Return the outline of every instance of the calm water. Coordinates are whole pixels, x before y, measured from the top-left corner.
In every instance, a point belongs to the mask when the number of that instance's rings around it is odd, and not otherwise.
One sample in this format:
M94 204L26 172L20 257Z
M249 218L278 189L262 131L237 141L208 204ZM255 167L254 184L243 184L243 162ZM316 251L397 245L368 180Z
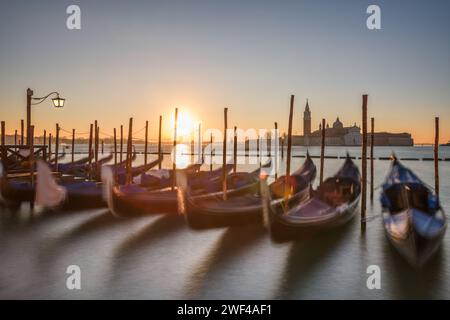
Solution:
M116 219L106 209L69 213L31 214L26 206L15 216L0 208L0 298L53 298L68 299L83 298L154 299L158 298L265 299L355 299L450 298L450 233L446 235L443 246L436 257L421 271L409 267L385 239L381 224L377 189L374 205L368 204L368 216L375 218L367 224L366 234L360 232L359 216L342 229L295 242L273 244L262 226L210 230L198 232L187 229L182 217L158 215L132 219ZM441 199L446 212L450 212L450 161L440 163L441 181ZM68 291L65 286L67 265L81 266L82 278L82 291ZM433 163L425 161L404 161L406 165L412 168L429 184L433 185ZM375 264L382 269L382 290L368 290L366 268ZM428 147L414 148L394 148L399 157L432 157L432 149ZM375 186L381 185L389 166L389 161L375 161ZM325 164L325 176L333 174L344 160L326 159ZM345 154L345 148L327 148L327 155ZM388 156L393 148L376 148L376 156ZM441 157L450 157L450 148L441 148ZM301 164L303 159L293 157L293 169ZM359 148L348 148L352 155L359 156ZM295 148L294 154L304 153L303 148ZM311 154L319 154L318 148L311 148ZM243 171L255 166L241 166ZM143 157L139 156L137 163L142 162Z

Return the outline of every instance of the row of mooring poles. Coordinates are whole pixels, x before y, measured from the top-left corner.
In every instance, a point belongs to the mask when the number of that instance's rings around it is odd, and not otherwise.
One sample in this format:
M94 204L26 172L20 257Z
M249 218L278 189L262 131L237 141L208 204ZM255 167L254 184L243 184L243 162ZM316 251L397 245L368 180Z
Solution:
M93 173L91 172L94 170L99 174L99 162L98 156L100 145L100 128L96 119L94 125L90 123L89 139L88 154L90 171L89 174L89 178L92 178ZM59 137L61 128L58 123L56 123L55 144L54 160L52 160L52 140L53 136L49 132L48 139L48 153L47 150L47 131L44 129L43 140L43 159L47 161L51 160L55 163L56 171L58 171L59 141ZM162 145L161 141L162 123L162 116L160 116L159 123L158 150L158 158L162 159ZM71 162L74 163L74 161L76 130L72 128L71 155ZM145 158L144 162L148 164L148 121L146 121L145 148ZM20 139L20 144L18 144L18 131L16 128L14 138L14 146L22 145L23 138ZM117 164L117 134L115 130L115 164ZM131 159L132 147L128 146L128 164L130 164L129 160ZM101 152L104 153L104 141L102 138L101 143ZM24 137L23 132L23 119L21 122L21 137ZM7 155L7 149L2 147L2 156L6 153ZM26 138L31 142L31 132L27 132L30 139ZM123 142L123 133L121 136L121 141ZM96 166L95 170L94 167L93 160L94 160ZM123 126L121 126L121 131L123 131ZM159 163L159 168L161 168L161 163ZM121 150L123 147L123 143L121 145ZM4 127L6 125L3 121ZM34 131L33 133L33 140L34 138Z

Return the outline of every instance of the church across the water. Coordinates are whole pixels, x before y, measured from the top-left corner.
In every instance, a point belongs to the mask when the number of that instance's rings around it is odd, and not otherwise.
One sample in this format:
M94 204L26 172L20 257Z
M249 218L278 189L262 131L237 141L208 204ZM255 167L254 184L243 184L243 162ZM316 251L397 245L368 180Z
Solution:
M327 122L325 130L325 144L329 146L360 146L362 142L361 128L356 125L356 123L351 126L344 127L344 125L340 120L338 116L331 128ZM311 132L311 120L312 122L311 112L308 99L303 116L303 135L293 135L293 145L310 146L321 146L321 139L322 129L320 124L317 130ZM409 133L395 133L379 132L374 134L374 145L385 146L413 146L413 139Z

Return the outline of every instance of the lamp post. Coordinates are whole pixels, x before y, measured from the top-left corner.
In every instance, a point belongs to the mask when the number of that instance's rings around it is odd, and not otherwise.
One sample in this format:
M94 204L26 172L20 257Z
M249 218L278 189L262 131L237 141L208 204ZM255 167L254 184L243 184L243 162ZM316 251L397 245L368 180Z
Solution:
M61 98L60 97L58 92L52 92L45 96L44 97L36 98L33 97L33 92L34 91L29 88L27 90L27 111L26 109L27 117L26 127L27 139L27 146L31 146L30 126L31 128L31 106L39 104L43 102L52 95L54 95L57 97L53 98L52 97L53 106L56 108L60 108L64 107L65 99ZM37 101L33 104L32 101Z

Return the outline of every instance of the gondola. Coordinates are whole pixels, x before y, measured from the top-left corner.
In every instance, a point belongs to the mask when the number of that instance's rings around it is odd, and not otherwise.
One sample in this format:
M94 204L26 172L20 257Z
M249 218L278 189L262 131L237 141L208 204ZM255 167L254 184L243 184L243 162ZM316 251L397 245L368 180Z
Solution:
M179 210L179 206L183 206L180 189L176 188L167 187L155 189L143 187L137 184L133 184L121 186L110 184L110 188L108 192L108 205L112 213L116 216L136 216L161 213L176 214ZM178 184L182 180L187 179L186 183L194 184L196 187L192 190L194 198L209 198L223 196L222 189L222 182L220 178L216 176L216 172L198 172L189 176L183 168L175 172ZM228 190L227 195L231 197L243 193L256 188L260 171L259 169L251 173L238 172L227 175ZM226 170L230 167L228 164Z
M64 186L68 192L65 201L60 206L61 209L66 210L107 207L107 203L105 197L105 193L104 180L102 176L102 182L90 181L73 181L69 183L65 183ZM149 163L133 167L130 170L131 177L133 178L150 170L162 161L162 157L155 160ZM122 166L107 165L107 167L111 167L115 175L114 179L119 185L126 184L126 169Z
M314 191L311 187L309 198L299 203L275 207L272 203L272 197L265 183L260 184L262 185L263 202L267 224L272 240L279 241L291 240L306 233L311 233L340 226L351 220L354 216L360 196L361 190L361 182L359 170L347 153L347 157L343 165L334 176L327 179Z
M261 223L263 215L263 208L261 196L259 190L234 197L230 197L225 200L221 197L210 198L206 199L191 197L188 190L184 194L186 199L185 202L184 213L186 221L189 227L196 229L214 228L255 223ZM292 195L288 201L300 201L309 195L309 186L314 181L316 174L316 167L308 153L303 165L291 175ZM272 183L269 187L272 199L272 205L275 207L281 207L284 202L284 195L285 177L281 176Z
M409 169L402 165L398 159L393 157L390 171L383 185L380 199L383 213L383 226L388 239L398 251L409 263L415 267L421 267L434 255L440 246L447 227L446 216L434 191L423 182Z

